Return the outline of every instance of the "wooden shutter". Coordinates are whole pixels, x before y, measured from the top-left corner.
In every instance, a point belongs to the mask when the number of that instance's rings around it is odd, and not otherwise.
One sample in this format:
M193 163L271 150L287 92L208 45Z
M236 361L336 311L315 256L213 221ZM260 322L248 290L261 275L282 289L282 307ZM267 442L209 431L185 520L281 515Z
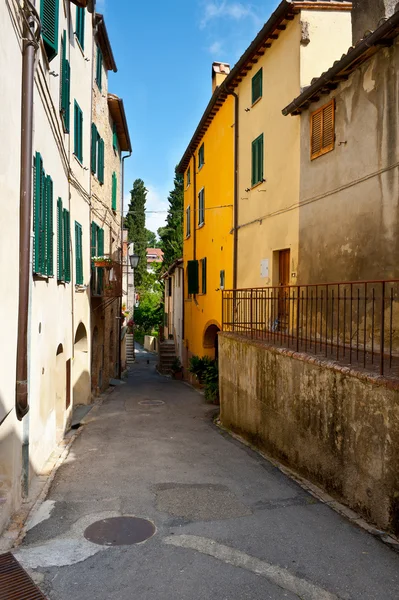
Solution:
M98 145L98 179L101 184L105 183L104 182L104 140L101 138L99 138Z
M52 277L54 273L53 239L54 234L53 229L53 182L50 176L47 176L46 181L46 197L45 220L45 274Z
M204 224L204 208L205 210L204 203L205 198L204 193L204 189L201 189L198 196L199 201L198 206L198 224L199 226L203 224Z
M98 134L96 125L92 122L91 133L91 170L93 174L95 174L97 169L97 152Z
M97 45L97 50L96 71L96 81L98 86L101 92L102 86L102 72L103 58L102 53L99 47Z
M204 164L204 145L203 143L199 150L198 161L199 165L199 168L203 166Z
M263 89L263 69L260 69L254 76L252 79L252 104L254 104L258 99L262 97Z
M98 252L99 256L104 256L104 229L102 228L98 228L97 232L97 236ZM103 287L104 275L104 268L98 268L97 291L98 294L101 295Z
M333 150L335 146L335 100L333 99L332 101L315 111L310 116L310 135L311 161L316 158Z
M118 149L118 141L117 134L116 125L114 122L113 127L113 147L116 152Z
M112 210L116 211L117 209L117 177L115 172L113 172L112 177Z
M225 272L226 271L222 270L220 272L220 289L223 290L224 290L225 284Z
M189 205L186 210L186 237L189 237L191 233L191 209Z
M207 271L207 258L203 258L201 262L202 264L202 293L205 294L206 294Z
M57 281L64 281L64 235L63 212L63 208L62 199L58 197L57 204Z
M33 252L33 269L34 273L40 273L40 215L41 195L42 189L41 189L42 159L40 154L36 152L34 162L34 189L33 202L34 208L33 213L33 231L34 235Z
M84 50L84 38L85 16L85 9L77 6L76 11L76 35L82 49Z
M76 284L83 285L83 266L82 243L82 228L80 224L75 221L75 248L76 270Z
M252 142L252 186L253 186L263 181L263 172L264 156L263 137L263 133L257 139Z
M91 226L91 257L99 256L101 255L96 253L98 253L97 244L97 235L98 227L96 223L92 221Z
M187 263L188 287L188 294L198 294L199 290L199 275L198 260L192 260Z
M79 161L82 163L83 159L83 113L75 99L74 124L74 152Z
M41 0L41 8L40 15L42 27L41 31L45 48L49 61L50 61L58 54L58 31L59 9L59 0Z
M65 282L70 282L71 280L70 251L71 253L70 244L70 215L68 210L64 209L63 212L63 224L64 256L64 274Z
M62 61L62 65L61 98L61 114L64 126L64 129L67 134L70 130L70 85L71 71L69 61L66 59Z

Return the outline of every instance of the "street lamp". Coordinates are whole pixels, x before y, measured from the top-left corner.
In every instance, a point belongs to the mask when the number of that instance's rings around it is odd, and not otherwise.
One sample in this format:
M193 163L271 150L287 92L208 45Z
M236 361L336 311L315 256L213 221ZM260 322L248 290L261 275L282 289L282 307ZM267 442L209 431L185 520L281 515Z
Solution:
M129 254L130 265L132 269L133 269L137 268L139 260L139 255L132 253L134 254Z

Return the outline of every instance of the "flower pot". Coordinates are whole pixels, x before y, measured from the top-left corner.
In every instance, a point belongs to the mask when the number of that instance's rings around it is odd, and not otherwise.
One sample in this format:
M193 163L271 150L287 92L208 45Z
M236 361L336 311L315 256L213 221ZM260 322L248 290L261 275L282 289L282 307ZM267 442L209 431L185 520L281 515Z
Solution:
M183 372L181 371L177 371L179 372L174 372L173 374L173 378L177 380L182 380L183 378Z
M112 268L112 264L110 261L102 260L94 260L93 263L95 267L100 268Z

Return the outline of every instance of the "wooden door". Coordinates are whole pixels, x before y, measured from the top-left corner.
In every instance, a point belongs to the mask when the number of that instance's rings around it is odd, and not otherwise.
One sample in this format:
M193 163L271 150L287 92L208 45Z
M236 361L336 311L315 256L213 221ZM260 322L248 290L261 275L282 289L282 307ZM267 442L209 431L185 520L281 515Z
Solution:
M279 329L284 331L289 329L289 288L288 288L290 281L290 249L287 249L279 251L279 287L281 288L279 291L279 302L278 313Z

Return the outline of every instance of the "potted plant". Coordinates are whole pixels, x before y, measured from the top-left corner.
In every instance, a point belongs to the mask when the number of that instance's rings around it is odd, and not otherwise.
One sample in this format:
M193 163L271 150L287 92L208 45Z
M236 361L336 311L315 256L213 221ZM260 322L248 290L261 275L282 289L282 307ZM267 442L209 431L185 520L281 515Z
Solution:
M181 363L179 358L175 357L171 366L171 368L174 379L181 380L182 380L183 376L183 371Z
M134 332L134 330L135 324L133 319L130 319L127 324L127 333L129 334L133 334Z
M104 256L100 256L96 257L92 257L92 262L95 267L110 268L112 267L112 262L113 262L111 258Z

